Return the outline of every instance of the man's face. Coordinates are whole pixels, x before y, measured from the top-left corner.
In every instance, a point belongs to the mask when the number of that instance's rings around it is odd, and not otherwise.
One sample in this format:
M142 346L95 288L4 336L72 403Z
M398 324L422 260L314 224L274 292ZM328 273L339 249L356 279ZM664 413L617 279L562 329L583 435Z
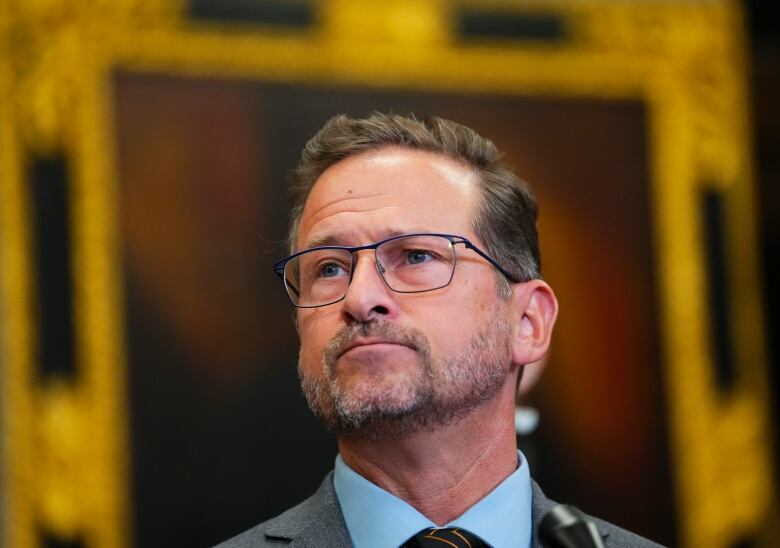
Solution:
M409 294L393 293L378 273L373 249L357 253L352 281L343 301L316 309L298 309L298 326L301 342L299 368L303 389L314 412L340 435L399 438L416 431L448 423L491 399L503 384L511 366L509 305L498 297L495 270L474 252L457 245L457 266L450 286L429 292ZM433 232L461 235L480 245L472 226L480 193L470 168L438 154L388 147L345 159L327 170L316 182L307 201L298 232L298 250L324 244L354 246L369 244L397 234Z

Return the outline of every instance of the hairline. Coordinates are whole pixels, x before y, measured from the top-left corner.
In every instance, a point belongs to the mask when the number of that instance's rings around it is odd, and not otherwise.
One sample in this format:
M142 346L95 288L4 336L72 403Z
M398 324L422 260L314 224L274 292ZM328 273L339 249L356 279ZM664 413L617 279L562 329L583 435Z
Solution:
M406 144L389 142L390 143L374 143L363 149L347 155L328 165L308 188L306 192L306 198L293 208L289 233L287 241L288 253L293 254L300 251L297 246L297 240L300 234L300 227L306 205L314 188L326 172L335 166L349 159L372 154L385 150L410 151L416 151L425 153L449 160L463 167L472 175L477 191L472 209L470 223L475 235L481 240L478 224L484 214L483 207L487 198L486 184L478 168L462 157L437 149ZM479 243L484 246L484 241Z

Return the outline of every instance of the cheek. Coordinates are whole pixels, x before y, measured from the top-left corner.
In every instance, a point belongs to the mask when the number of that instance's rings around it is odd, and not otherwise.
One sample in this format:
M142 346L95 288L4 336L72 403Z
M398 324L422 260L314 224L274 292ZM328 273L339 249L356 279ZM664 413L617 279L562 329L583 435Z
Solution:
M437 355L447 355L471 342L474 336L493 320L495 315L505 313L505 309L496 304L497 297L492 293L494 287L465 282L461 288L462 292L452 296L442 301L439 306L433 305L427 308L424 318L420 320L419 325L426 326L425 331L432 349ZM465 294L471 297L464 299L457 296Z
M335 333L331 333L326 327L333 322L328 322L320 318L308 317L299 317L300 357L301 365L306 373L313 374L319 372L321 368L321 359L325 348Z
M487 318L479 314L470 303L465 303L456 299L447 299L437 303L428 305L423 309L416 311L414 324L425 336L434 356L446 356L458 351L463 344L471 339L474 333Z
M322 350L318 351L316 346L311 339L302 339L308 342L305 344L301 344L299 359L300 359L300 365L303 371L304 372L309 375L314 375L319 373L321 369L321 360Z

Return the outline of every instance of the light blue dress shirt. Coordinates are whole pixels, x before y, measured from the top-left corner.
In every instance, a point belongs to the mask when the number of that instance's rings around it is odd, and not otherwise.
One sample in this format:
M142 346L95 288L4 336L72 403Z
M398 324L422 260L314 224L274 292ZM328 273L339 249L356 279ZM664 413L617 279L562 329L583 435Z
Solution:
M356 548L397 548L412 536L422 530L436 525L409 504L364 478L349 467L339 455L336 460L334 474L334 488L353 543ZM518 468L485 497L446 526L463 528L477 535L494 548L529 548L531 543L531 520L532 496L530 475L526 459L518 450Z

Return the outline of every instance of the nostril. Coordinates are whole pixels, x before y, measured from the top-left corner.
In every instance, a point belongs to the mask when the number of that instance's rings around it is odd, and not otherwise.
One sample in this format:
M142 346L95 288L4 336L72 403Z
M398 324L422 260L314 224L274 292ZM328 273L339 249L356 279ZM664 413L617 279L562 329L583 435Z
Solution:
M377 313L378 314L386 315L390 313L387 307L380 305L378 305L374 307L373 306L372 311Z

